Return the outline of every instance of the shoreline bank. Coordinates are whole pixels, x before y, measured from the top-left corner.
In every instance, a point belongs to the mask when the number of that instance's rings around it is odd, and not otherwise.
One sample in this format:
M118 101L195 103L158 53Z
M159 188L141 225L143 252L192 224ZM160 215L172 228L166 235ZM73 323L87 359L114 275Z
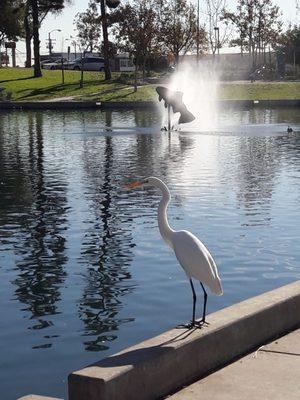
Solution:
M0 111L5 110L79 110L88 109L111 110L121 110L144 109L153 109L161 104L157 101L148 101L116 102L77 101L40 101L24 102L2 101L0 104ZM224 108L232 107L235 108L243 108L266 107L274 108L281 107L300 107L300 99L294 100L222 100L216 101L217 107Z

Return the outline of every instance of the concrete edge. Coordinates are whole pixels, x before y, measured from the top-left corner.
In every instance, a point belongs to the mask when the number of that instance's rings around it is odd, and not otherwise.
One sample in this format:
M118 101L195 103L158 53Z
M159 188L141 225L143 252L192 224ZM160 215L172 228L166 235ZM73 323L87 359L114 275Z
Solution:
M62 399L56 398L44 396L36 395L34 395L30 394L32 395L27 395L20 398L17 400L64 400Z
M69 400L97 400L152 400L167 395L180 387L200 378L258 347L264 343L298 326L300 321L300 281L291 284L242 302L212 314L208 318L210 325L200 330L189 331L185 329L173 329L147 341L141 343L69 375Z
M159 101L143 101L121 102L70 101L54 101L34 101L30 102L6 101L0 102L0 111L3 110L67 110L90 109L115 110L148 109L156 108L159 104ZM220 100L216 102L218 107L236 107L240 108L265 107L300 107L300 99L296 99L294 100Z
M92 101L88 102L74 101L42 101L22 102L14 101L8 102L0 102L0 110L67 110L90 109L101 109L101 102L96 102Z

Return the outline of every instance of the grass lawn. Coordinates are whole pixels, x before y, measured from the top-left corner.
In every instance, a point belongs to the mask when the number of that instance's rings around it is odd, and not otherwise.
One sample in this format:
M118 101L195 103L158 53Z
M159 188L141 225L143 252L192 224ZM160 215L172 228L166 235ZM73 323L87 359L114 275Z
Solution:
M24 68L0 68L0 87L13 93L13 100L18 101L26 101L49 100L57 98L66 98L77 100L108 101L149 101L158 99L155 90L155 86L147 85L140 86L137 92L133 92L132 79L125 78L118 73L112 73L112 80L109 82L104 81L104 74L99 72L84 72L84 84L82 89L79 84L81 71L65 71L65 84L62 84L62 74L60 70L55 71L43 70L43 77L39 78L33 78L33 70ZM220 84L218 93L219 99L253 100L284 99L300 99L300 82L257 82L253 83L247 82L243 83L228 82Z
M281 82L275 81L273 82L257 81L253 83L249 82L242 83L224 83L220 85L219 94L219 99L247 100L275 100L296 99L300 99L300 82L287 82L289 81Z
M114 101L137 101L146 99L151 100L155 98L154 88L147 86L138 89L136 93L133 92L133 86L127 83L131 83L129 78L123 83L124 80L120 78L120 73L113 73L111 82L104 81L104 73L92 72L84 72L84 84L82 89L79 84L81 75L81 71L64 71L66 83L62 84L62 72L59 70L42 70L43 76L39 78L33 78L33 69L21 68L0 68L0 87L13 93L13 100L18 101L25 101L48 100L58 98L71 97L75 100Z

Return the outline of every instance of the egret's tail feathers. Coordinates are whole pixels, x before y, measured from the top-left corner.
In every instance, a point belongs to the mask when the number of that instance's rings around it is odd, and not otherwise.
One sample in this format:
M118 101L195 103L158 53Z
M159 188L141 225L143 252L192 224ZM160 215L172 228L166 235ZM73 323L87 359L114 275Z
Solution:
M219 277L218 276L215 280L214 278L213 285L209 288L211 289L213 293L219 296L223 295L223 290L221 282Z

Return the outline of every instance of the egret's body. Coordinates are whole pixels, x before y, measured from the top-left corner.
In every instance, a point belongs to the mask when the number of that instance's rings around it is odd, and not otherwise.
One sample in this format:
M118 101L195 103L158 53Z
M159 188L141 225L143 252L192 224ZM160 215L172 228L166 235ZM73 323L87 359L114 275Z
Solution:
M155 177L150 177L140 182L136 182L126 187L153 186L159 188L163 194L158 209L158 224L161 236L167 244L173 249L178 260L190 281L193 294L193 314L191 326L195 326L195 311L196 295L193 284L192 278L200 281L204 294L204 304L202 320L200 322L204 323L205 321L207 294L203 285L207 285L212 292L217 295L222 295L223 293L221 282L218 273L217 267L211 255L206 247L198 238L188 231L184 230L178 231L173 230L168 223L167 214L167 208L171 198L170 192L165 184L159 179Z
M218 275L217 267L211 255L208 250L200 240L188 231L179 231L175 232L174 243L174 249L177 259L189 278L193 278L207 285L212 292L217 295L221 295L223 293L219 276Z

